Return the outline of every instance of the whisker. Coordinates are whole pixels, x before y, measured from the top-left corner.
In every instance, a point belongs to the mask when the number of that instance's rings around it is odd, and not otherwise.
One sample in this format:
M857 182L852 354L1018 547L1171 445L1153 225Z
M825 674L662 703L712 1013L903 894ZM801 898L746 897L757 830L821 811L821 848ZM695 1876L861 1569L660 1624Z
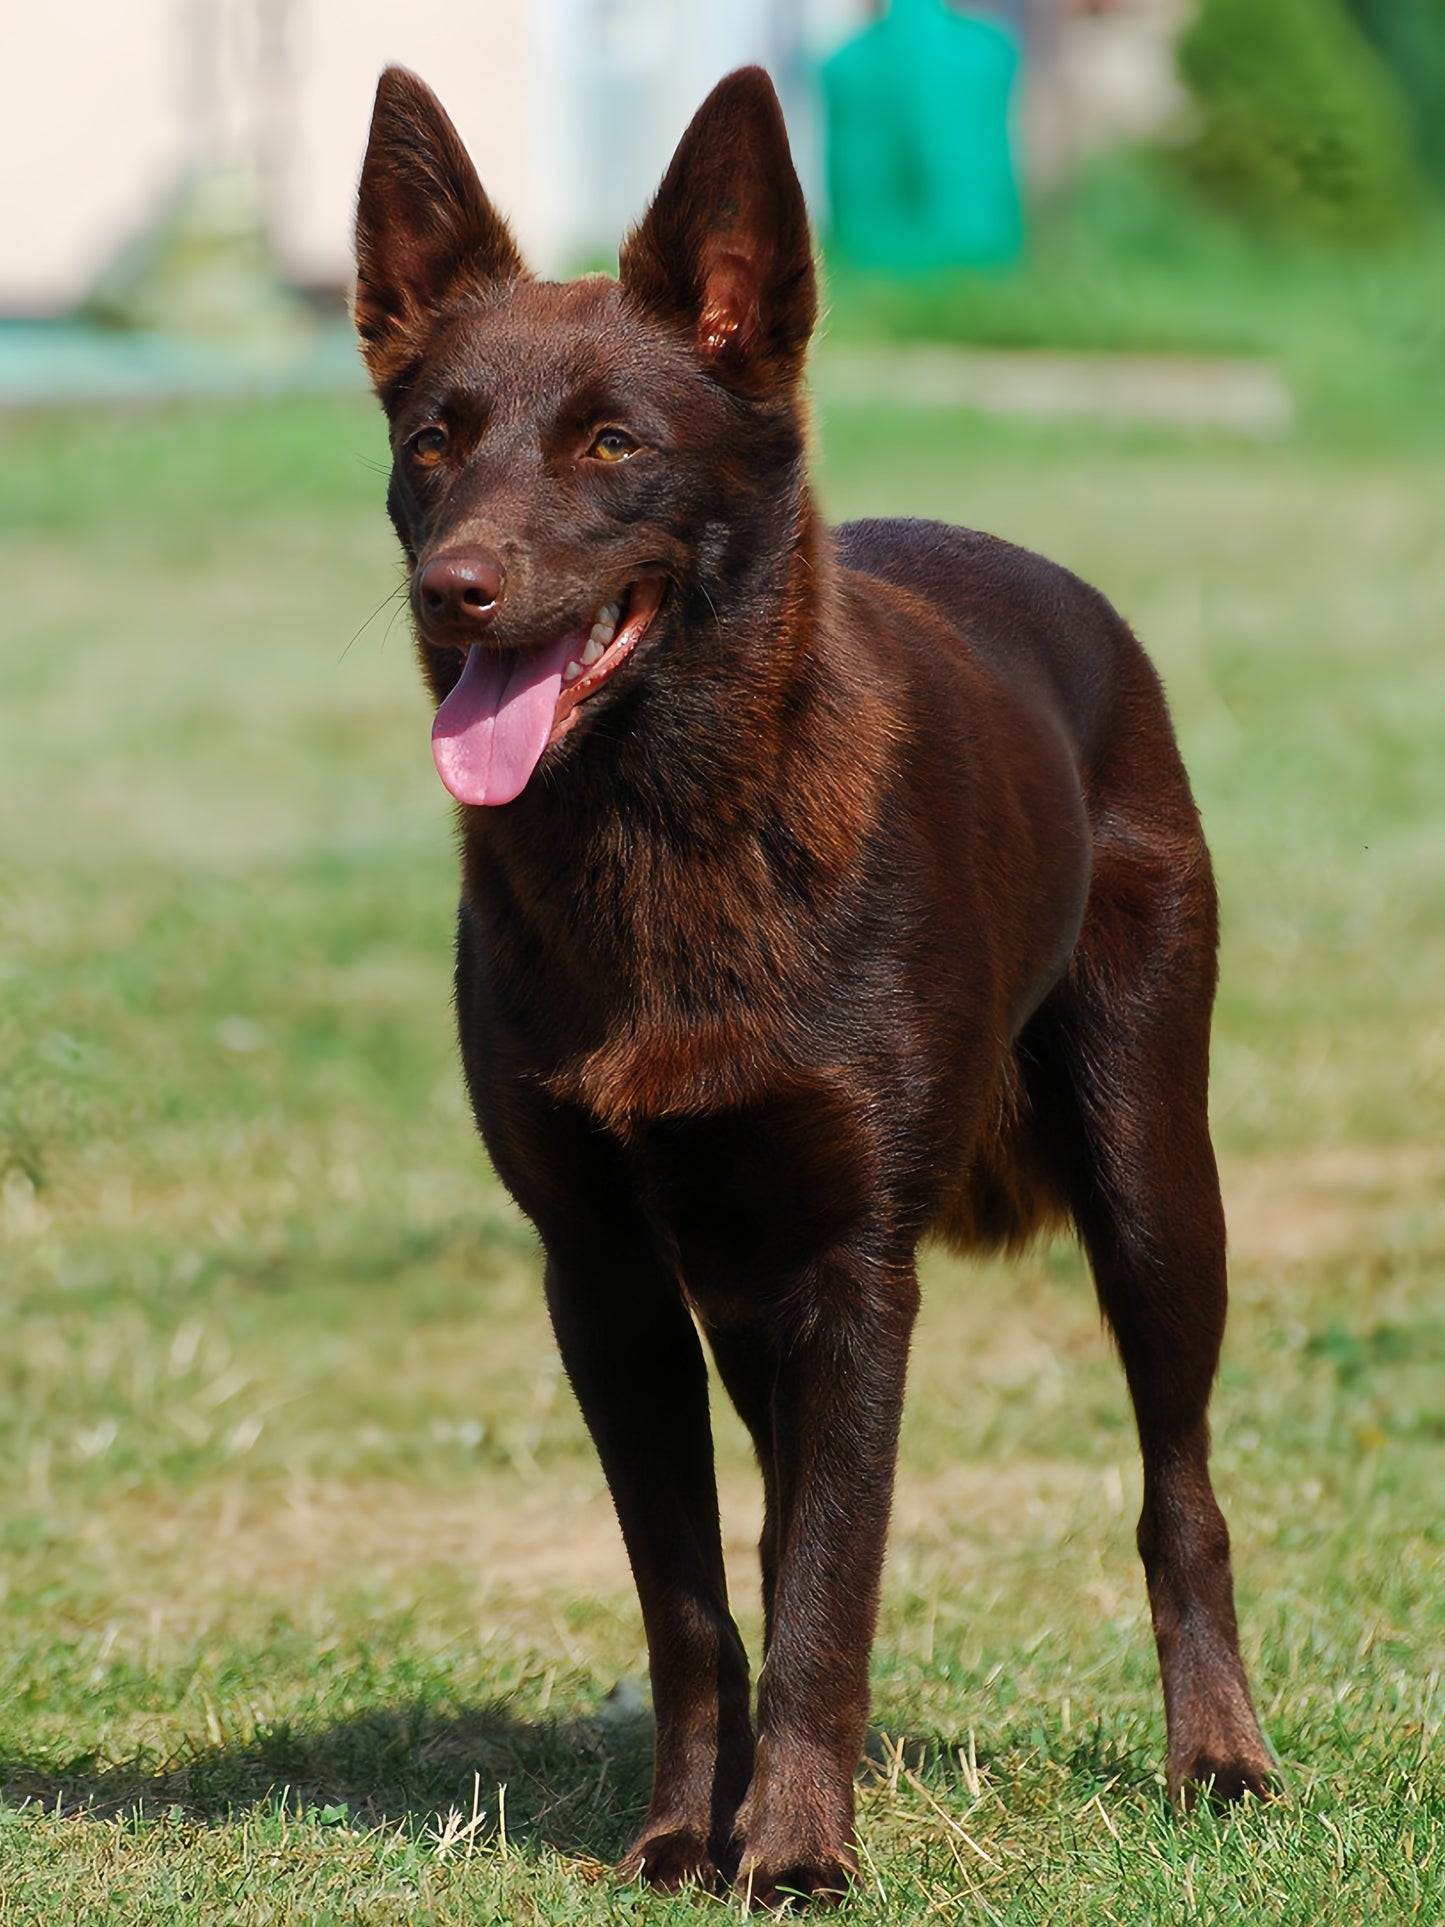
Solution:
M388 621L382 640L382 654L384 652L396 620L405 605L399 600Z
M400 606L398 600L404 593L407 585L401 582L390 594L383 599L357 629L343 649L337 659L339 664L344 659L366 628L377 618L388 603L397 603L399 608L393 609L391 621L394 622ZM383 637L383 648L391 626L390 621Z

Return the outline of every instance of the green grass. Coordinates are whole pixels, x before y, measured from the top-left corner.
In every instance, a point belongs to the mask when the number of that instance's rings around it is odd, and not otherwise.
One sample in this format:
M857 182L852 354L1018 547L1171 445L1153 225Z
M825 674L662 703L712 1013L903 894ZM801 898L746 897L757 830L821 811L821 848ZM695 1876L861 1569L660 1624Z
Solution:
M0 665L0 1267L0 1922L678 1922L719 1917L717 1902L653 1899L605 1877L645 1801L649 1734L631 1707L646 1662L607 1496L547 1339L529 1231L486 1173L458 1085L448 1011L454 865L381 502L382 434L365 404L29 417L0 425L0 546L7 588ZM1419 434L1331 442L1317 422L1276 445L1043 428L835 405L820 423L821 490L831 513L922 512L968 521L1049 551L1101 584L1135 622L1163 667L1215 850L1226 911L1215 1091L1234 1233L1234 1318L1217 1407L1217 1470L1236 1541L1246 1653L1290 1796L1273 1808L1174 1820L1161 1794L1162 1715L1132 1530L1139 1481L1124 1395L1077 1258L1064 1246L972 1271L930 1256L859 1805L867 1866L851 1917L876 1922L1436 1922L1445 1917L1443 1433L1445 1069L1445 656L1445 458ZM718 1417L730 1559L754 1648L756 1489L737 1426Z

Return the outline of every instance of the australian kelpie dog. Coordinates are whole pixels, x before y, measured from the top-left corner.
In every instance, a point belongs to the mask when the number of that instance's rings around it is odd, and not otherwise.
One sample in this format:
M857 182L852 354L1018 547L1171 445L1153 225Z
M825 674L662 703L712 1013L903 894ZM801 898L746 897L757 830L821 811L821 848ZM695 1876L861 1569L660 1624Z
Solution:
M1163 1679L1171 1791L1264 1792L1271 1766L1240 1666L1227 1532L1210 1485L1206 1410L1226 1316L1225 1231L1205 1108L1217 917L1209 860L1156 675L1114 609L1071 574L1000 540L920 520L823 526L808 489L803 371L817 300L808 222L774 91L758 68L724 79L693 120L613 279L534 280L433 94L395 68L381 80L358 199L356 321L395 452L387 504L405 551L422 668L436 702L433 754L459 809L462 873L456 988L462 1055L480 1130L502 1179L540 1232L555 1337L608 1478L641 1599L657 1721L652 1806L622 1869L660 1885L731 1880L756 1903L841 1890L854 1870L853 1802L916 1289L914 1249L930 1231L965 1249L1018 1245L1043 1226L1069 1221L1083 1240L1134 1398L1146 1482L1139 1534ZM755 1444L767 1498L761 1553L766 1632L757 1700L725 1592L703 1341Z

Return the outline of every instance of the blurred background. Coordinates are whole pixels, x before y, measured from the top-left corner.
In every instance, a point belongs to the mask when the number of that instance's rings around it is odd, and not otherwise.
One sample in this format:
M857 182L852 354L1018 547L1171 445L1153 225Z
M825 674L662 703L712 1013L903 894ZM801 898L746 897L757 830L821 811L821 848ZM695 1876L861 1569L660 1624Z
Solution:
M1396 406L1418 373L1439 384L1445 129L1445 31L1434 0L996 0L965 7L934 0L742 0L720 9L673 0L538 0L530 6L437 0L137 0L123 12L62 3L8 15L0 90L0 165L14 186L0 208L0 395L18 404L96 396L355 386L356 362L341 322L350 275L349 232L373 78L389 59L412 65L438 88L535 266L554 275L613 261L618 236L638 214L698 99L731 66L761 60L778 81L806 188L836 276L839 334L935 342L1272 354L1276 367L1110 370L905 361L888 378L1008 412L1066 407L1279 423L1321 392L1357 415ZM1345 374L1347 338L1358 329L1368 363Z
M354 361L334 326L349 287L349 227L374 75L390 59L414 66L438 88L535 266L554 275L613 260L618 236L643 206L696 102L720 74L749 60L768 65L784 100L801 172L833 267L910 284L838 303L844 328L938 339L1170 348L1300 347L1304 310L1327 326L1356 317L1317 313L1331 250L1355 257L1344 283L1403 248L1429 253L1420 285L1435 290L1445 173L1445 25L1433 0L995 0L966 7L935 0L741 0L720 9L674 0L537 0L531 5L416 0L136 0L122 12L64 1L7 15L0 81L0 165L11 184L0 216L0 397L31 401L97 391L354 382ZM993 278L965 290L958 272L992 270Z
M1043 1878L1068 1919L1196 1918L1190 1869L1231 1919L1274 1917L1279 1880L1315 1881L1289 1918L1393 1917L1408 1869L1426 1921L1445 1907L1445 1801L1432 1696L1445 1669L1445 1559L1438 1505L1445 1281L1445 0L892 0L529 0L59 0L0 11L0 1520L0 1816L15 1916L139 1920L121 1886L161 1896L144 1918L268 1920L280 1803L291 1920L614 1919L566 1854L615 1855L646 1788L646 1731L608 1715L610 1689L643 1669L636 1613L614 1521L546 1332L532 1236L484 1167L459 1081L449 1004L455 861L384 503L388 447L345 321L353 198L378 68L398 59L436 87L539 270L609 265L708 85L739 61L766 61L781 92L825 253L826 312L813 362L816 486L827 515L938 515L1039 548L1099 585L1135 625L1162 671L1217 865L1225 920L1212 1097L1232 1232L1234 1311L1215 1424L1251 1670L1293 1788L1256 1890L1251 1826L1176 1834L1157 1794L1158 1692L1131 1532L1138 1478L1128 1407L1078 1257L1066 1243L968 1272L930 1256L879 1652L877 1719L886 1732L932 1735L926 1773L864 1786L881 1885L918 1896L891 1919L958 1918L957 1840L937 1812L966 1798L991 1918L1034 1922ZM729 1552L746 1629L756 1637L756 1482L738 1429L718 1414ZM505 1783L522 1860L448 1853L438 1818ZM69 1816L156 1812L118 1851Z

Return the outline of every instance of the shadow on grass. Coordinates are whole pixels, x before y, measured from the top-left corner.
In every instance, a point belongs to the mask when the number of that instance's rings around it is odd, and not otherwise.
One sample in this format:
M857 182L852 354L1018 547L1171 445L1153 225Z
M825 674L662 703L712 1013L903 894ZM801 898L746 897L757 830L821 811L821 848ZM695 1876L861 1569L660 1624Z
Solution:
M600 1862L616 1861L638 1829L647 1803L652 1755L651 1715L619 1709L591 1719L519 1719L499 1700L446 1712L420 1703L410 1709L380 1709L315 1729L282 1723L237 1742L195 1745L167 1760L78 1758L62 1768L21 1761L0 1761L0 1801L12 1808L28 1803L62 1818L97 1821L178 1819L201 1825L234 1825L249 1817L365 1829L400 1829L419 1840L456 1838L460 1827L479 1842L499 1838ZM912 1785L928 1806L966 1804L983 1776L1004 1788L1045 1757L1061 1767L1076 1794L1158 1784L1150 1765L1098 1728L1048 1740L1040 1730L999 1735L999 1745L967 1752L956 1737L870 1734L859 1786Z
M288 1816L315 1824L404 1829L419 1837L436 1836L481 1814L474 1838L506 1837L606 1862L618 1858L639 1826L647 1801L652 1751L652 1719L642 1713L588 1720L520 1720L498 1702L444 1714L431 1707L377 1711L313 1730L280 1723L240 1742L193 1746L166 1760L81 1757L63 1767L0 1759L0 1801L12 1808L30 1803L60 1817L106 1821L174 1817L205 1825L232 1825L249 1815Z

